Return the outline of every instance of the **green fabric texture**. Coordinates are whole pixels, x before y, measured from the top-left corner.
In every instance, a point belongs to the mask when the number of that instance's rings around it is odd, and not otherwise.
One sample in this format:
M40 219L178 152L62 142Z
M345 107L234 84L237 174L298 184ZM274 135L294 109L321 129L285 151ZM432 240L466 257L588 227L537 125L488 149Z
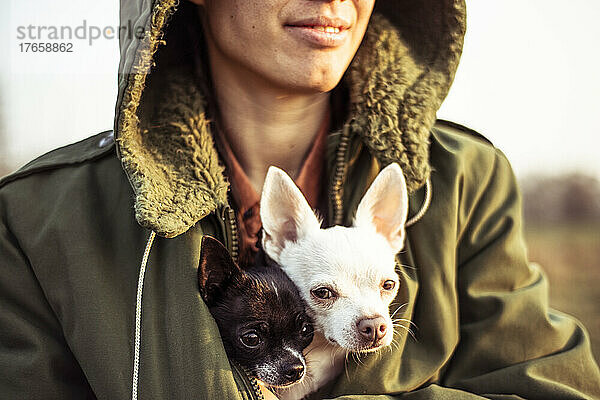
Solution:
M196 76L199 65L188 48L197 44L187 35L195 20L191 3L165 0L121 2L121 19L145 30L143 38L123 36L114 146L109 132L46 154L0 182L0 398L55 399L125 399L131 396L136 293L140 265L151 229L159 234L150 250L144 286L139 386L139 399L254 399L242 376L230 367L215 324L198 292L197 279L201 237L208 233L229 244L231 236L222 217L227 201L227 183L213 143L206 76ZM406 249L397 256L402 285L391 311L407 302L399 316L413 321L414 338L397 328L393 346L377 354L348 359L347 370L312 397L349 399L600 399L600 371L594 361L586 331L577 321L547 308L547 282L540 268L528 262L521 224L521 199L509 164L501 152L463 127L435 120L435 113L449 89L460 54L465 25L463 1L442 0L378 0L369 33L344 79L351 103L344 124L351 134L342 183L343 224L350 224L360 199L379 170L390 161L401 163L410 186L410 217L418 213L425 198L424 182L429 178L434 199L422 219L407 229ZM335 154L341 135L328 136L326 182L333 182Z

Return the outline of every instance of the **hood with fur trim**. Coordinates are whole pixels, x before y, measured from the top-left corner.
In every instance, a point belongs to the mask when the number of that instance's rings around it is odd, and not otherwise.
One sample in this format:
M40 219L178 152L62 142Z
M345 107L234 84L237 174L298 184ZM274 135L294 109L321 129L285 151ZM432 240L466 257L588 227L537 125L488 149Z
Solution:
M135 193L135 212L138 223L164 237L173 237L185 232L202 218L227 203L228 184L213 141L209 116L207 78L203 72L202 32L196 6L186 1L168 0L121 0L121 26L129 26L133 34L121 35L118 95L114 128L119 157ZM403 168L410 193L420 188L429 177L430 169L428 157L429 133L435 121L435 116L452 83L461 53L465 28L465 0L378 0L365 37L341 84L347 86L349 101L345 125L352 135L358 136L383 166L395 160Z

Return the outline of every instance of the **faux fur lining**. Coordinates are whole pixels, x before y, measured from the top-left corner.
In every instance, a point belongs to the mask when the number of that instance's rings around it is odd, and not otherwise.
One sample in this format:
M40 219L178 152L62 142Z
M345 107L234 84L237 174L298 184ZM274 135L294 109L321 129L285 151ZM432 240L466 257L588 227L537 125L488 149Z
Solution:
M364 142L384 167L391 162L398 162L404 172L409 192L414 192L424 185L430 174L429 158L429 133L435 122L437 112L451 85L460 55L464 30L457 29L445 38L447 50L435 56L425 65L417 63L411 53L410 48L390 22L381 16L374 14L371 21L365 38L349 70L351 111L351 132L363 138ZM451 18L456 18L456 14L451 14Z
M129 175L136 194L135 207L136 218L141 225L149 228L164 237L174 237L186 231L198 221L221 206L226 205L228 184L224 175L224 168L220 165L206 113L205 97L201 94L191 72L171 73L164 87L164 98L150 124L144 120L139 126L139 131L129 131L119 139L122 152L122 162Z
M135 213L139 223L165 237L172 237L183 233L206 215L227 203L227 183L215 148L206 113L206 98L190 69L162 70L160 79L154 76L143 97L157 100L145 102L142 98L146 76L142 71L149 71L165 20L174 9L174 2L168 0L156 3L146 41L141 44L119 108L116 131L119 154L135 193ZM383 165L394 161L399 162L406 176L409 191L413 192L422 186L429 176L428 149L429 132L435 121L435 115L451 84L460 54L464 32L464 6L462 1L439 1L444 5L437 16L440 29L437 46L428 46L436 53L415 56L414 44L384 17L374 14L363 42L345 77L350 93L350 111L347 123L353 134L359 136Z

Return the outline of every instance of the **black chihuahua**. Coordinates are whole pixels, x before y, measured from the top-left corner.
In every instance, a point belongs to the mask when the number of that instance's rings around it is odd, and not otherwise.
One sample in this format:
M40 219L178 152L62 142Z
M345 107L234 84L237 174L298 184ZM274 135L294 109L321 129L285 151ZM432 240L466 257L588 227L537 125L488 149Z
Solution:
M280 268L263 264L244 271L235 263L224 246L217 240L209 236L203 236L201 246L201 255L199 269L199 286L201 295L217 323L226 351L230 359L242 366L253 376L269 387L286 387L298 382L305 376L306 364L302 351L310 344L313 338L312 321L306 313L306 306L294 284Z

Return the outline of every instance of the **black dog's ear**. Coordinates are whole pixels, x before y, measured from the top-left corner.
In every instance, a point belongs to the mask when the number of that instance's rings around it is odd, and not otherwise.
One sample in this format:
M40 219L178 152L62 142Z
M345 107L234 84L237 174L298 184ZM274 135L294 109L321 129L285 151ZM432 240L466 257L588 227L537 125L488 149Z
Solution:
M281 268L281 266L274 261L264 250L262 244L262 238L264 234L264 230L260 229L257 235L258 240L256 244L258 251L254 258L254 266L265 266L277 268Z
M203 236L201 243L201 250L199 267L198 272L199 290L202 297L207 304L211 304L216 297L224 291L234 276L243 273L234 261L225 247L216 239L210 236Z

